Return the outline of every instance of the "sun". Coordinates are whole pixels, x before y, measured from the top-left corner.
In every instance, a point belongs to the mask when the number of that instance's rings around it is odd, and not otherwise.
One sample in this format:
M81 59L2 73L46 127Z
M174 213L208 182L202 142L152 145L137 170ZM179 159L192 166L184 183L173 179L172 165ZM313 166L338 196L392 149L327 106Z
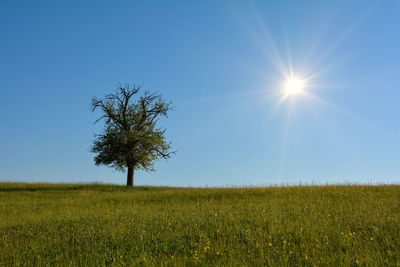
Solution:
M287 96L292 96L297 95L304 92L305 82L304 80L295 77L291 77L285 82L284 87L284 95Z

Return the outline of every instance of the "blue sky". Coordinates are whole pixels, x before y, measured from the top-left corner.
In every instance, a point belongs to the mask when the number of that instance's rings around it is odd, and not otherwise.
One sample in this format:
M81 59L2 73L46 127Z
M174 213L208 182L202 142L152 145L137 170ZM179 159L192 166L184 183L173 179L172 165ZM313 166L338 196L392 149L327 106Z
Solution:
M95 133L101 131L101 127L92 124L98 115L90 113L89 106L92 96L102 96L112 91L118 83L141 84L143 88L158 92L174 103L175 109L160 125L167 127L167 136L178 153L167 162L159 160L154 173L136 172L135 185L205 186L332 183L398 183L400 179L400 1L113 1L2 1L0 5L0 181L55 182L89 182L126 183L126 175L109 168L95 166L89 149ZM303 94L281 99L286 76L283 69L291 69L298 78L309 78Z

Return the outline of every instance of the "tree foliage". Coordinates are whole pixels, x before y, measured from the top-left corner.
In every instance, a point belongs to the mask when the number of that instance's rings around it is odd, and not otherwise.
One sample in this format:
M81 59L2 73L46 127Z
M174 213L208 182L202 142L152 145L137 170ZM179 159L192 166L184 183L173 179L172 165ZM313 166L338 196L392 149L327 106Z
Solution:
M175 152L170 152L171 144L165 140L165 129L157 127L157 121L162 117L167 117L167 113L171 110L171 103L165 101L162 96L145 91L142 95L139 96L140 86L124 86L119 86L114 93L107 95L101 99L96 97L92 99L91 106L92 111L100 110L102 115L97 119L95 123L103 120L105 128L103 133L96 136L91 151L97 154L94 159L96 165L106 165L122 171L126 168L141 169L148 171L154 171L154 161L160 158L167 159Z

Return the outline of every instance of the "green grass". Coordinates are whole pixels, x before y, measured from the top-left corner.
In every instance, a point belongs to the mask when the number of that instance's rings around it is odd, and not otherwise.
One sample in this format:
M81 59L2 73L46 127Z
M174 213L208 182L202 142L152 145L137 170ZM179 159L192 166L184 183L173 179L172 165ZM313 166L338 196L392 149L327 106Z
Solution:
M117 265L173 266L259 266L263 265L282 266L352 266L400 266L400 186L313 186L213 189L200 189L153 187L141 187L127 188L123 186L101 185L70 185L1 183L0 188L0 266L37 265L62 266L71 265L90 266Z

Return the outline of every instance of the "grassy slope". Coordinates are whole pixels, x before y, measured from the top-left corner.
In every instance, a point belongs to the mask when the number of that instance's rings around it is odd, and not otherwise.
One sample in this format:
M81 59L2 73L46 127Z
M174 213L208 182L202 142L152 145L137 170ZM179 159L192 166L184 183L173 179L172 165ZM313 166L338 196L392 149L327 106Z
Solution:
M146 265L263 265L396 265L400 265L400 186L334 186L278 187L238 189L196 189L141 187L130 189L121 186L101 185L63 185L2 183L0 187L0 266L17 265L104 265L108 264L125 265L139 264Z

